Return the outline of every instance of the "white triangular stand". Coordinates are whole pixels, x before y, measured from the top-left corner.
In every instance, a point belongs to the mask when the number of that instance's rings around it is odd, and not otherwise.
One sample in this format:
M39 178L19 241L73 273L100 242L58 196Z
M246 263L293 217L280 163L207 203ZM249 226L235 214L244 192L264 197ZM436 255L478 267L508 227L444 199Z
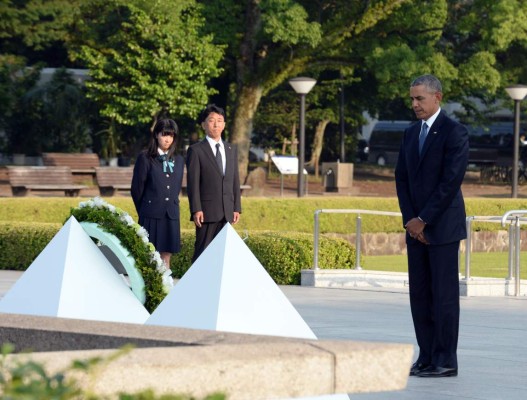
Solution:
M160 304L145 323L149 325L160 325L264 335L283 336L300 338L317 339L313 332L230 224L227 224ZM304 398L304 400L320 400L324 399L339 400L350 400L347 394L332 395Z
M143 324L150 315L95 244L82 228L75 218L71 217L24 273L0 301L0 312L92 320L134 323Z
M236 232L231 225L227 224L186 273L152 314L145 324L160 325L243 333L316 339L315 335Z

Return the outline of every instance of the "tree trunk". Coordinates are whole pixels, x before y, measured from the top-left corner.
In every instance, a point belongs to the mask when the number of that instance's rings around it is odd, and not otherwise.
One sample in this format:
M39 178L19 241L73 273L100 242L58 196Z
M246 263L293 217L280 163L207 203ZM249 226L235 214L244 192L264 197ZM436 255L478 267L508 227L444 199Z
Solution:
M312 155L309 164L314 166L315 173L315 177L318 178L319 176L319 165L320 155L323 147L323 143L324 135L326 127L331 120L323 120L318 122L315 130L315 134L312 149Z
M230 134L230 141L238 147L238 164L240 177L240 181L244 182L248 172L249 156L250 138L252 131L254 115L261 99L263 90L259 85L252 86L242 86L240 90L237 98L234 117Z

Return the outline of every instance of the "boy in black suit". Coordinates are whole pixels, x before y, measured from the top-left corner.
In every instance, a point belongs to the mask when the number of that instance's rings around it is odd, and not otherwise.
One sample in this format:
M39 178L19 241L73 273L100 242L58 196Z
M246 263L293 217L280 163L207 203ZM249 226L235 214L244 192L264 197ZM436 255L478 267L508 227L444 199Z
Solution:
M206 134L207 138L189 147L187 155L187 190L190 207L191 219L196 225L196 237L194 254L192 259L193 263L227 223L235 224L239 221L241 210L241 198L237 154L236 148L220 138L225 126L225 111L213 104L206 107L202 112L200 116L201 125Z

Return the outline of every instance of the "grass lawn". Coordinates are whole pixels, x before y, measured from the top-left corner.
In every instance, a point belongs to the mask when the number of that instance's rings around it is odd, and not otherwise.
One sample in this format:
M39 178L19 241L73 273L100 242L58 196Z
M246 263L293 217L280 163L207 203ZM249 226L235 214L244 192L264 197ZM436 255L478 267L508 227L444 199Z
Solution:
M493 252L489 253L471 253L470 276L475 277L485 277L506 278L508 275L508 252ZM394 272L407 272L407 259L406 255L368 256L363 255L362 268L366 270L391 271ZM527 279L527 252L520 252L520 275L522 279ZM465 277L465 256L464 252L461 256L460 271L462 276Z

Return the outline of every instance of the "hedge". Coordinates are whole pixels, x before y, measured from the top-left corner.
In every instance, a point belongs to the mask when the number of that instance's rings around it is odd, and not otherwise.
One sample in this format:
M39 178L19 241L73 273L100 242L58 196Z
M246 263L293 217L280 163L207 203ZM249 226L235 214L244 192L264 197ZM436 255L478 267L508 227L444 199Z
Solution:
M35 259L47 245L60 229L62 225L58 223L19 223L9 222L0 224L0 269L6 269L24 271Z
M311 268L313 260L313 236L305 233L292 233L260 232L248 232L248 237L245 243L277 284L300 284L300 269ZM0 222L0 269L24 271L42 251L63 225L52 223L10 223ZM319 244L319 264L321 268L331 269L342 268L353 268L355 264L356 251L346 240L322 235ZM171 258L171 267L174 278L181 278L190 267L194 244L194 231L182 230L182 251Z
M239 223L234 226L239 233L244 230L255 231L303 232L312 234L314 229L314 212L319 209L361 209L399 212L397 198L344 197L302 198L259 198L243 197L242 202L243 212ZM24 198L0 198L0 221L61 223L70 215L70 208L75 207L87 198L28 197ZM491 199L469 198L466 202L467 215L503 215L506 211L514 209L527 209L527 199ZM320 233L350 234L355 232L356 214L322 214L320 218ZM400 218L374 215L362 215L362 233L386 232L403 232ZM110 203L129 213L137 222L137 216L131 198L122 196L105 199ZM180 202L181 212L181 226L183 230L193 230L186 197L182 197ZM500 224L478 224L475 230L495 230L502 229Z

